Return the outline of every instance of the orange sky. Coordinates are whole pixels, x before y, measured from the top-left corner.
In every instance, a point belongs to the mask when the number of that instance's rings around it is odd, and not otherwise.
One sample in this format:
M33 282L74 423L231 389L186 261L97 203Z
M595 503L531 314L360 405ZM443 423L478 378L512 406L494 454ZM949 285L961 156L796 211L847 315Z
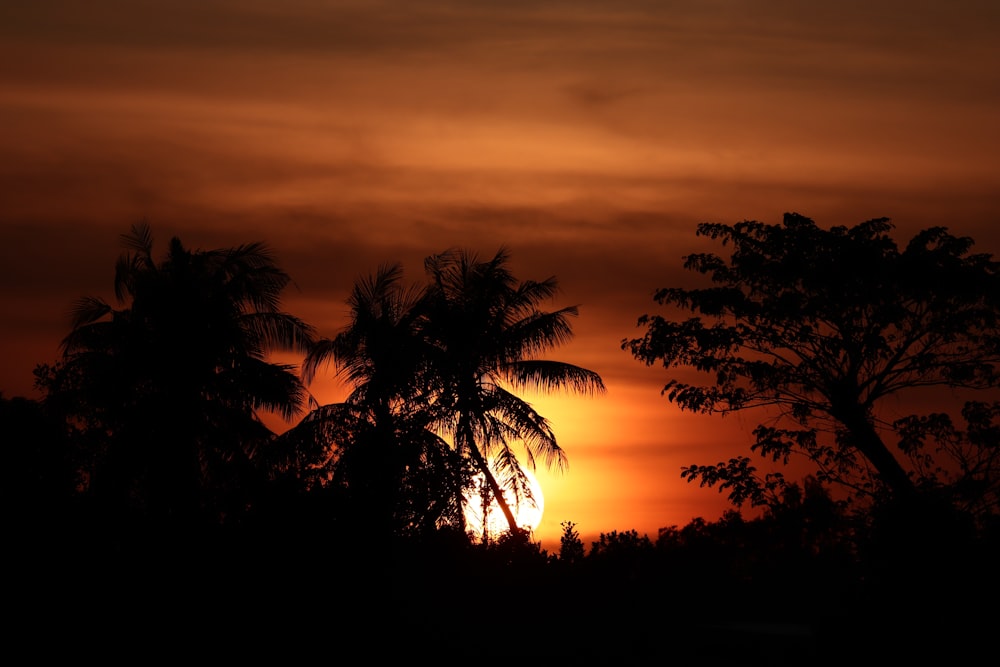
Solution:
M829 227L888 215L902 244L916 229L939 224L976 239L979 251L1000 252L1000 7L992 0L941 2L727 0L520 2L264 0L57 0L0 5L0 287L3 395L33 395L32 368L55 359L71 302L82 294L110 297L119 235L140 218L148 218L162 250L172 234L196 249L266 241L298 284L284 306L331 336L345 323L345 298L355 278L388 261L402 261L412 279L421 279L423 257L456 245L491 256L502 243L512 251L514 274L523 279L557 276L564 291L553 307L580 304L576 338L557 355L601 373L610 391L603 397L538 398L537 404L552 420L571 465L561 478L540 473L547 509L537 537L557 547L561 521L572 520L588 541L601 531L636 529L655 538L658 527L716 518L727 505L719 493L680 480L680 465L718 461L747 450L754 416L708 417L678 413L658 392L667 375L640 365L618 347L622 338L637 335L636 318L655 308L650 293L682 278L681 256L704 246L693 236L697 222L780 221L783 212L798 211Z

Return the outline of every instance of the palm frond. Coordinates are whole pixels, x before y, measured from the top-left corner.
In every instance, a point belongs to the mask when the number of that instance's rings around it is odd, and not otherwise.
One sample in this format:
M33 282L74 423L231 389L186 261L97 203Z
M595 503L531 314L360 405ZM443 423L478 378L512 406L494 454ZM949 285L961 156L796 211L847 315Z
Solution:
M111 306L102 299L98 297L82 297L76 301L71 309L70 323L73 330L94 323L109 314L112 310Z
M287 313L277 312L257 312L245 315L239 318L241 325L252 341L258 345L265 352L277 350L284 351L306 352L311 350L315 335L315 329L304 321Z
M150 225L145 219L131 225L130 232L120 236L121 243L128 250L135 253L149 261L152 257L153 239Z
M600 375L593 371L571 364L550 360L521 360L506 365L500 371L504 379L510 382L516 388L538 389L546 392L567 389L576 393L592 395L606 393L606 388Z
M578 308L573 306L550 312L533 311L509 325L506 330L503 338L504 352L507 358L515 359L540 354L569 342L573 336L573 330L568 318L578 315Z

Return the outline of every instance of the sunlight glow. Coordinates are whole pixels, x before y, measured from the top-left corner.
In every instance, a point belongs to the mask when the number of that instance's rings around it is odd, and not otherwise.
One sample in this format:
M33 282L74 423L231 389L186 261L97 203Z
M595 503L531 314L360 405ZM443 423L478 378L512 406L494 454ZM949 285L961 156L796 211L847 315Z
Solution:
M467 502L465 510L467 529L476 539L495 538L509 529L507 521L495 498L484 511L482 496L478 490L486 483L483 475L477 475L474 479L474 486L466 495ZM522 468L528 481L531 495L530 499L523 494L518 500L511 489L504 488L504 496L520 527L533 532L541 522L544 508L544 496L540 485L534 474L529 470Z

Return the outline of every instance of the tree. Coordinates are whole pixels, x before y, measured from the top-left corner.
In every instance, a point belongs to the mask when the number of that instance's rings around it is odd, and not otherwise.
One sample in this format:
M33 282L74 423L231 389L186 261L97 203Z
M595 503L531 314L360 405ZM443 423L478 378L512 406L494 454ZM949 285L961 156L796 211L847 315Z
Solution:
M560 541L560 551L558 555L558 561L567 565L574 565L582 562L585 556L585 547L574 522L570 521L565 521L560 524L563 530Z
M604 392L604 385L598 373L574 365L537 356L570 339L572 333L569 318L579 313L575 305L548 312L539 310L537 305L556 294L557 279L518 281L508 269L509 253L502 247L491 260L481 261L472 253L454 249L426 258L425 265L430 281L426 298L422 332L434 351L429 361L436 393L435 402L444 412L444 428L453 435L455 450L464 458L470 459L484 478L514 534L521 531L501 489L504 485L513 490L515 499L530 498L530 488L512 444L520 442L527 457L527 465L534 469L539 458L548 466L564 466L566 457L547 421L512 390L530 388L546 391L564 388L582 392Z
M935 422L912 416L889 420L887 402L927 396L930 389L977 393L996 389L1000 352L998 263L988 254L972 254L973 239L950 235L945 227L934 227L917 233L901 251L890 236L893 226L888 219L874 219L852 227L819 228L811 219L790 212L778 226L748 220L734 225L699 224L697 234L732 247L728 259L708 252L685 256L684 267L711 278L712 287L658 289L655 301L695 315L685 319L643 314L638 323L647 330L641 338L625 339L621 346L647 365L659 363L677 373L662 389L669 400L685 410L722 414L756 408L767 409L768 418L755 429L754 452L786 464L793 453L803 454L817 466L819 480L839 482L866 496L884 491L908 504L930 480L915 478L917 446L935 437ZM759 479L748 457L735 457L725 464L685 467L683 476L729 487L735 501L763 502L768 483L780 483L780 478ZM994 434L989 444L966 442L996 453L996 414L979 411L975 433ZM984 466L966 469L969 478L996 489L997 469L995 453ZM694 380L700 374L708 376L703 384ZM947 402L948 391L936 395Z
M353 388L344 404L315 409L293 432L336 444L337 457L335 477L359 490L365 485L378 484L367 507L394 499L380 511L384 517L395 511L397 529L407 524L464 526L464 494L474 471L482 475L491 497L496 498L513 532L520 531L501 488L513 488L517 499L531 500L528 483L512 445L517 441L524 443L530 467L539 456L548 464L562 464L565 458L546 419L504 385L550 389L566 386L583 391L603 391L603 385L597 373L568 364L533 357L571 337L568 318L578 312L575 307L548 313L537 310L538 302L555 294L556 280L518 282L506 268L507 254L503 249L489 262L481 262L469 253L454 250L429 257L425 262L429 283L421 288L403 286L400 265L381 266L375 274L357 282L349 300L352 321L333 338L318 340L303 364L304 378L310 383L321 366L332 362ZM438 434L452 435L452 449ZM410 519L400 521L403 509Z
M426 365L430 352L419 328L423 290L402 285L402 266L397 264L381 266L375 273L356 282L349 298L350 322L333 338L320 338L305 357L302 370L305 382L312 383L320 367L333 363L352 388L344 403L317 407L289 436L303 437L333 446L336 462L332 467L332 482L346 490L354 511L365 526L384 536L392 533L425 531L456 517L462 508L455 506L456 489L447 490L456 477L454 469L459 465L445 441L430 428L435 421Z
M291 365L268 362L269 353L280 350L305 351L313 336L310 326L279 309L281 293L291 278L277 266L268 247L258 243L217 250L191 251L174 237L162 262L153 258L153 238L148 224L140 223L122 238L126 251L116 264L114 288L120 309L98 297L84 297L77 303L70 333L63 339L61 360L54 367L41 367L37 374L49 405L56 406L76 425L93 459L88 474L89 491L114 505L146 519L186 522L200 518L216 521L243 508L256 455L274 439L261 418L261 411L273 411L289 419L300 411L306 393Z

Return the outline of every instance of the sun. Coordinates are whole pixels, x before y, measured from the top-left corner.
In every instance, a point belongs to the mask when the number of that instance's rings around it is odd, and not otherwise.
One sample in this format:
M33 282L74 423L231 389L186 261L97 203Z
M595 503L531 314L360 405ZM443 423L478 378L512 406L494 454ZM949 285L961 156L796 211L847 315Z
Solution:
M468 531L480 539L484 538L484 525L486 537L495 537L509 530L509 525L496 499L486 508L484 521L484 511L482 498L479 489L486 479L480 474L474 477L472 487L466 494L465 517ZM530 470L522 468L529 485L531 499L522 495L519 503L515 498L514 493L509 489L504 489L504 496L517 521L519 527L533 532L541 522L544 508L544 498L541 486Z

